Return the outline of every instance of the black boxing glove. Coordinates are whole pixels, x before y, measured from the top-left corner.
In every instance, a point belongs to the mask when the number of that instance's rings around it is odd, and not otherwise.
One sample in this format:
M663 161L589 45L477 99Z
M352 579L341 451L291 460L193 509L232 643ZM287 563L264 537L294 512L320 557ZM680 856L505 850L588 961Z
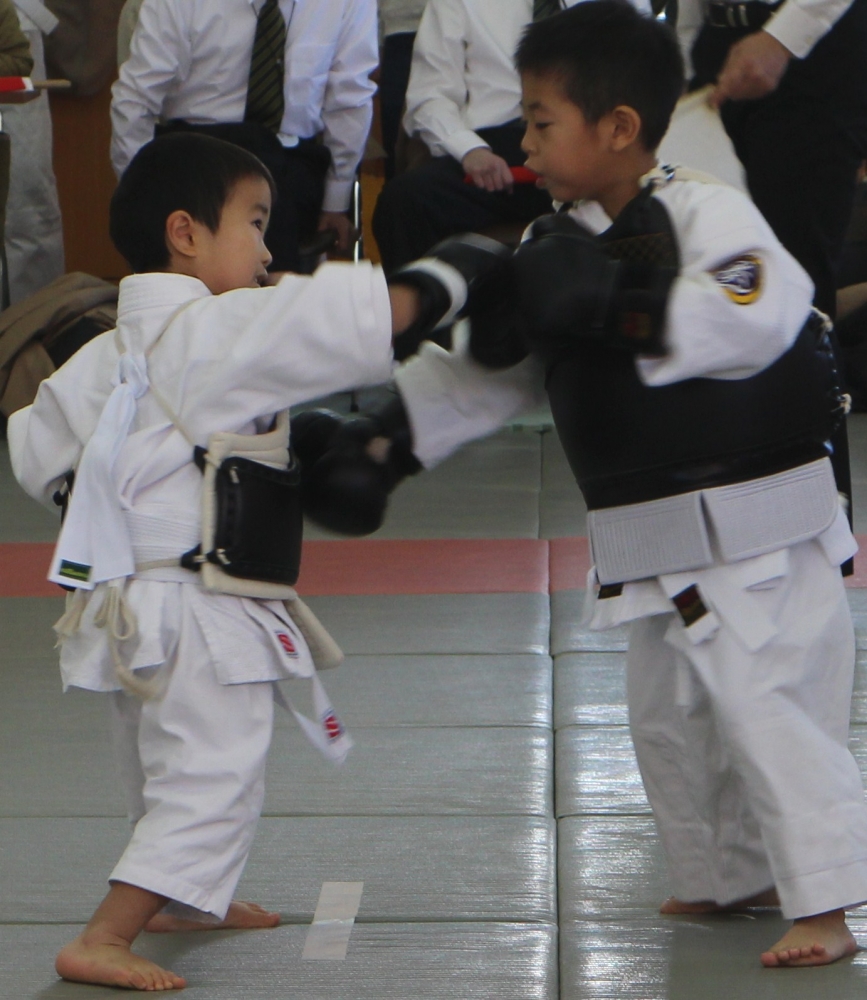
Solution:
M448 330L455 320L474 313L478 308L487 308L487 303L497 300L505 272L505 264L512 255L511 249L499 242L479 234L467 233L445 239L432 248L426 256L403 266L388 277L388 284L407 284L420 292L420 312L416 321L395 339L395 356L400 359L414 353L421 341L441 330Z
M532 225L530 237L515 250L511 266L520 313L521 333L532 350L547 354L567 349L578 341L592 341L636 354L661 355L665 353L664 324L667 302L672 284L678 273L676 268L644 261L611 259L603 250L592 233L566 214L541 217Z
M302 504L305 515L316 524L337 533L353 536L367 535L377 530L383 523L390 493L405 476L418 472L422 467L412 452L411 433L402 401L397 397L380 411L360 417L346 418L327 410L303 411L292 418L292 445L302 467Z

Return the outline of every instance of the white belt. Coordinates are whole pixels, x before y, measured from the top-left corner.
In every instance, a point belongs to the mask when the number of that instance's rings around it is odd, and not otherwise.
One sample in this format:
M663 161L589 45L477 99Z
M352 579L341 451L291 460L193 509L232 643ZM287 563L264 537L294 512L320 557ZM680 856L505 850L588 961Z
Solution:
M742 483L703 490L649 502L591 511L588 515L588 531L598 578L601 584L626 582L710 567L715 562L715 549L723 563L731 563L780 549L821 534L834 522L840 502L830 461L825 458L788 471Z

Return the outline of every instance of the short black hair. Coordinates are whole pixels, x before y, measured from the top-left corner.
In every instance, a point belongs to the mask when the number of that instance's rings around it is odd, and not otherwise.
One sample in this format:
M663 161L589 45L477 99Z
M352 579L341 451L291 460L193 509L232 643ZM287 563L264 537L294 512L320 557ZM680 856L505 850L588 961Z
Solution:
M183 210L214 233L218 230L223 208L235 185L242 179L261 177L269 183L273 200L276 188L270 172L256 156L242 148L217 138L193 132L175 132L157 137L139 150L123 174L111 200L109 216L109 228L112 241L134 272L158 271L167 268L170 259L165 230L167 220L173 211Z
M665 134L675 105L683 92L684 76L683 60L674 33L662 22L641 13L625 0L586 0L552 16L533 23L525 31L516 53L516 67L521 74L559 77L566 97L581 110L587 120L593 124L620 105L630 106L639 114L642 124L640 140L649 151L655 150Z

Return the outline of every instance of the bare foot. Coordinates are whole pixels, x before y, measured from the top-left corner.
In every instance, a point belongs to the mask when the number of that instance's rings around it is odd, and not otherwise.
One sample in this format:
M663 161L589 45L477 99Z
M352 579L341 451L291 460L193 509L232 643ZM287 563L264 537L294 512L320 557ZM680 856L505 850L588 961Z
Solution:
M846 925L844 910L837 910L795 920L792 926L782 939L761 955L761 964L768 968L810 966L829 964L857 951L857 943Z
M128 941L113 935L96 935L86 931L64 947L57 956L55 967L58 974L63 978L72 981L146 991L158 991L182 989L186 986L186 980L131 952Z
M209 930L273 928L281 921L280 914L267 911L256 903L241 901L233 901L224 920L216 923L209 923L179 918L168 914L158 913L150 919L144 928L147 932L156 933Z
M696 915L734 913L753 908L779 907L779 899L775 887L760 893L722 906L714 901L683 902L675 897L670 897L664 901L660 907L660 913L667 915Z

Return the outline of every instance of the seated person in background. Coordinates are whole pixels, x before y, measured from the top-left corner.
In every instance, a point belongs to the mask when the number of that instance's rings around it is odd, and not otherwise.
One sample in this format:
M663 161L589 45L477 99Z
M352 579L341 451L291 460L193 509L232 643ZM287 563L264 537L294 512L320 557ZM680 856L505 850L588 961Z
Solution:
M433 159L394 178L385 187L374 210L373 229L386 272L422 255L439 240L454 233L483 231L499 223L525 224L551 208L550 196L530 183L514 183L510 168L524 164L525 154L521 151L520 82L512 59L522 29L532 20L546 16L560 5L554 0L429 0L415 40L404 124L407 134L423 139Z
M309 241L318 230L335 229L340 250L348 247L353 233L347 212L356 171L370 130L374 85L368 77L377 65L376 0L324 0L299 4L283 0L143 0L131 44L131 51L112 90L112 162L119 177L137 150L161 130L199 130L253 151L268 167L278 188L270 234L274 270L296 270L299 266L299 244Z
M420 256L443 237L465 231L479 231L501 222L524 224L551 208L550 196L530 184L515 185L508 167L522 165L519 80L513 64L513 54L520 32L533 16L530 0L429 0L415 39L404 120L405 132L422 139L433 158L395 177L383 188L373 215L373 230L386 272Z

